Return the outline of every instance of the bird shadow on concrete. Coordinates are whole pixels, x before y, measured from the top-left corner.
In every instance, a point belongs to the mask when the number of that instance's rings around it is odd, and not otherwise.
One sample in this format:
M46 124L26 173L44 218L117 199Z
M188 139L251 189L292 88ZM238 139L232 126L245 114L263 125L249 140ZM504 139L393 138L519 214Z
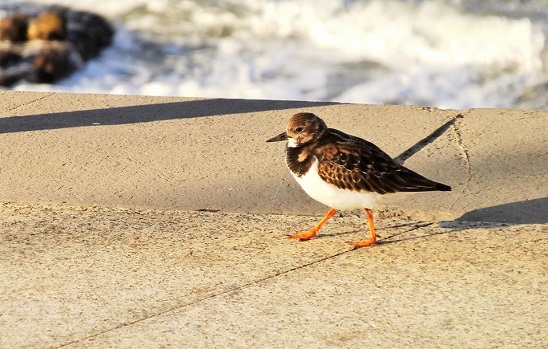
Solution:
M236 100L217 98L215 99L181 101L170 103L161 103L75 111L4 117L0 117L0 134L7 133L60 129L78 127L94 127L106 125L117 125L179 119L265 111L270 110L280 110L298 108L313 107L340 104L333 102L285 101L273 100Z
M465 213L460 217L452 221L432 222L411 222L385 227L381 231L382 237L378 240L377 244L384 244L424 238L437 235L452 234L472 229L484 229L497 228L506 226L532 224L548 224L548 197L536 199L528 200L498 205L474 210ZM415 233L418 229L435 225L443 229L420 235L407 236L410 233ZM388 235L382 234L383 230L395 229L402 228L402 230L392 235Z
M449 234L453 234L472 229L488 229L514 225L535 224L548 224L548 197L509 203L473 210L465 213L460 217L452 221L433 222L413 221L386 226L377 229L378 238L377 243L379 245L411 240L427 238L431 236ZM320 234L320 237L338 236L354 234L361 232L368 233L368 227L366 222L364 222L364 228L359 230L355 230L343 232ZM432 227L435 226L442 229L436 229L432 231L417 235L422 228ZM395 234L390 232L396 230Z
M476 209L465 213L454 221L460 222L484 222L503 223L512 225L525 224L548 224L548 197L535 199L526 200L498 205Z

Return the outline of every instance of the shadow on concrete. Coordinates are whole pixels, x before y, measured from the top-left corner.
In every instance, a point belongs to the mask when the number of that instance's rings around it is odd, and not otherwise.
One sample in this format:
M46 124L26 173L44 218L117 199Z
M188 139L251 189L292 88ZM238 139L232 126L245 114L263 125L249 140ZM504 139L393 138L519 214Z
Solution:
M524 224L548 224L548 197L536 199L521 201L474 210L466 213L454 221L447 221L436 223L415 221L383 227L377 231L378 235L377 245L388 244L418 239L423 239L437 235L455 234L470 229L476 229L481 228L485 229L494 228L502 226ZM449 230L430 232L420 235L409 236L408 234L436 224ZM354 230L345 232L320 234L319 238L326 237L330 237L357 233L359 231ZM368 224L364 222L363 232L365 237L368 233ZM390 234L390 230L395 230L395 233Z
M391 226L382 227L379 231L377 245L387 244L409 240L422 239L437 235L442 235L458 233L470 229L487 229L503 226L525 224L548 224L548 197L522 201L473 210L452 221L445 221L437 223L431 222L408 222ZM407 234L433 225L439 223L439 227L449 229L440 231L432 232L417 236L408 236ZM388 234L388 231L394 229L397 231L393 234ZM364 232L367 232L368 226L364 222ZM342 233L342 234L353 233L355 232Z
M445 234L458 232L458 230L445 231L416 236L406 236L406 234L431 226L436 223L428 222L405 222L407 223L386 226L377 229L377 245L387 244L423 238L433 235ZM361 233L363 237L361 238L366 239L369 235L369 228L368 223L364 221L363 229L346 231L344 232L320 233L317 238L323 238L340 236ZM390 232L396 230L395 234Z
M407 160L414 155L441 136L452 126L457 122L457 119L463 119L463 114L459 113L450 120L446 122L435 130L429 135L424 138L394 158L394 160L400 164L404 164L406 160Z
M285 101L267 100L245 100L223 99L207 99L203 100L182 101L171 103L164 103L89 110L42 114L8 117L0 118L0 134L7 133L21 132L91 126L128 124L187 118L265 111L270 110L279 110L297 108L314 107L339 104L331 102Z
M457 221L473 221L518 224L548 224L548 197L543 198L521 201L494 206L473 210L466 213L455 220Z

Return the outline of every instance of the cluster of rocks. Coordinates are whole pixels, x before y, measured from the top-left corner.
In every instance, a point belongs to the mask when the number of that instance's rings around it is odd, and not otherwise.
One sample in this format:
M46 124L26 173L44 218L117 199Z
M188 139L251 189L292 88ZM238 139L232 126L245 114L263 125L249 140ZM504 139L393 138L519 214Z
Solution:
M58 6L42 7L21 5L8 7L0 5L0 85L9 86L21 80L39 83L50 83L65 77L71 74L86 61L96 56L111 43L114 33L113 27L101 16L86 11L75 11L65 7Z

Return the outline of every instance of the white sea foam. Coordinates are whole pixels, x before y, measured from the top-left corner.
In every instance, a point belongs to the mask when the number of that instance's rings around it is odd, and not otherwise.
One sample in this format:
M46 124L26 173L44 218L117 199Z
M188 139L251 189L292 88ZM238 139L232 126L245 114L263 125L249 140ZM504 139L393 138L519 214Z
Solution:
M457 108L476 107L548 106L545 90L548 85L548 73L545 44L546 39L541 26L526 18L512 18L499 15L480 15L463 12L440 1L346 0L299 0L224 0L203 2L195 0L126 0L102 2L100 8L94 0L49 0L42 0L38 2L62 4L99 12L117 23L117 32L113 46L75 75L52 86L21 83L14 88L21 90L50 90L158 95L282 99L325 100L366 103L405 103ZM523 97L534 96L530 101Z

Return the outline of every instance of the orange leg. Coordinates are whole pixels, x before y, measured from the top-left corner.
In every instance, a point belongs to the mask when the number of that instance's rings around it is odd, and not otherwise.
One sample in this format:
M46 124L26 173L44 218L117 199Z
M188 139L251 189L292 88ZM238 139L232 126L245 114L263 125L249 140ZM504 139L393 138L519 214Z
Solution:
M288 238L297 239L298 239L302 241L308 240L314 237L319 234L319 229L336 213L336 209L332 208L331 208L323 218L312 228L308 231L300 232L296 234L288 236L290 237Z
M351 245L358 247L362 247L369 246L375 244L376 240L376 236L374 224L373 213L372 209L364 208L364 211L366 215L369 225L370 232L370 236L368 239L357 241L350 242Z

